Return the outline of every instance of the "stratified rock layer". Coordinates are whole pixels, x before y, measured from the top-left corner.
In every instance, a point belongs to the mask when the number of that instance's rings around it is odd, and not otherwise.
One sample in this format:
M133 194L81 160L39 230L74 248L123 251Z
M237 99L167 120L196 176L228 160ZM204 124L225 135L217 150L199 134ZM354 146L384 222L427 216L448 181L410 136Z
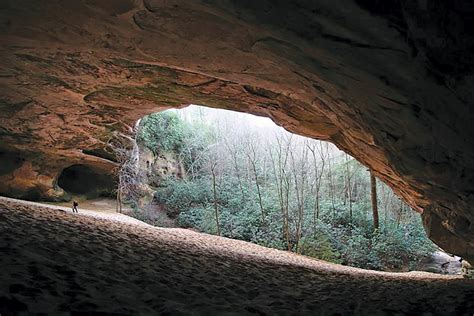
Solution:
M59 199L65 194L57 185L57 178L63 169L75 163L111 171L112 165L104 148L114 131L124 131L143 115L166 108L183 106L193 103L269 116L276 122L293 132L333 142L368 166L423 216L428 235L446 250L474 261L474 163L473 56L474 8L469 1L440 2L390 0L324 1L139 0L27 1L10 0L0 3L1 54L0 91L0 157L5 163L0 169L0 192L7 195Z

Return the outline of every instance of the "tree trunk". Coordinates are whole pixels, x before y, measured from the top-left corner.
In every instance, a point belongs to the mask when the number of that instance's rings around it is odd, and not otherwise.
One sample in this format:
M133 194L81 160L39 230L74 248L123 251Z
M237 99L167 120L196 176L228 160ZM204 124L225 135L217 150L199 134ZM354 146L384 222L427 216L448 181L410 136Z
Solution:
M120 180L121 175L119 175L119 178L117 188L116 200L117 200L116 208L116 212L121 213L122 213L122 200L121 196L122 188L121 178Z
M240 190L242 198L242 201L245 201L245 196L243 188L241 176L239 168L237 152L239 152L233 143L232 148L230 144L228 144L226 140L225 145L232 158L233 163L236 176L237 176Z
M290 237L289 209L290 189L290 179L288 179L289 175L285 175L285 186L284 207L284 233L288 251L292 251L292 245Z
M119 210L119 191L117 191L116 196L116 211L118 214Z
M351 179L352 177L349 166L350 161L347 154L345 154L346 175L346 181L347 181L346 185L347 195L349 202L349 210L350 220L352 224L353 213L352 204L352 183Z
M262 224L265 225L265 211L263 206L262 197L259 184L258 181L258 177L257 173L256 164L254 160L252 159L250 159L252 166L254 176L257 192L259 203L260 208L261 212L261 216Z
M378 230L379 228L379 218L377 200L377 199L376 179L372 171L370 171L371 194L371 198L373 215L374 230Z
M332 221L334 225L335 217L335 197L333 180L332 169L332 163L331 159L334 157L329 157L328 162L328 171L329 187L329 191L331 203L332 215Z
M403 211L403 202L400 198L400 208L397 215L397 221L396 219L397 225L397 227L398 229L400 224Z
M291 142L291 137L287 139L287 143L283 145L280 138L276 135L276 140L278 145L277 148L276 157L273 156L271 148L269 151L276 182L276 187L278 194L280 207L282 218L282 239L286 242L288 251L291 251L292 247L290 238L289 217L289 206L290 184L289 176L286 171L289 149Z
M217 230L217 235L220 236L221 236L219 220L219 214L217 200L216 180L216 176L214 168L216 167L213 167L212 170L213 188L214 202L215 214L215 218Z
M315 144L312 146L307 145L307 148L311 151L313 159L314 175L315 198L313 214L313 226L317 225L316 224L316 220L319 219L320 205L320 196L319 198L321 184L322 174L324 171L324 157L322 151L322 146L320 152L322 168L321 169L321 173L318 172L318 167L316 155L315 150L316 152L316 146Z

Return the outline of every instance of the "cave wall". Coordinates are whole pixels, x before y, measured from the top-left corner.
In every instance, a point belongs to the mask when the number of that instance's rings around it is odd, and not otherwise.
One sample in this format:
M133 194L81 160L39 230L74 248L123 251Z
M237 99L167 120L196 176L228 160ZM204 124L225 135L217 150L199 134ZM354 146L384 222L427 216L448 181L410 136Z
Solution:
M474 260L474 155L473 58L474 8L469 1L442 2L438 1L366 0L327 1L175 0L85 0L81 1L7 0L0 3L0 152L21 153L24 161L21 167L1 176L0 193L18 195L32 188L43 198L54 199L65 194L54 182L65 167L74 163L95 163L112 167L113 161L90 153L103 151L112 133L127 131L137 119L151 112L193 103L269 116L278 124L295 133L330 141L368 166L401 197L422 214L429 236L446 250Z

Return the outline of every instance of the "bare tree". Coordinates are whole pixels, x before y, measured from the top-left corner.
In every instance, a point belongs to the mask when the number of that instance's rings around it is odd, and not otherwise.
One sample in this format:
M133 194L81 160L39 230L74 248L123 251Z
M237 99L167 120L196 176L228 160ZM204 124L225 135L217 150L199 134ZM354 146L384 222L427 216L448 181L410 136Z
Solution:
M217 230L217 235L220 236L221 234L220 229L219 218L218 201L216 185L216 170L217 164L218 163L215 162L211 163L211 170L213 185L213 196L214 200L215 218Z
M108 141L108 147L111 149L115 156L117 161L117 166L114 173L117 174L117 179L116 198L117 202L116 211L121 212L124 201L130 201L138 203L141 193L140 186L143 180L143 173L140 172L138 160L139 158L138 147L136 141L136 128L129 128L129 135L121 133L114 133L112 138Z
M328 170L329 190L329 194L330 196L332 213L333 221L335 220L335 189L333 177L333 172L332 168L334 156L330 155L329 150L327 150L328 158ZM326 142L326 149L328 148L328 144Z
M282 227L283 239L285 240L288 250L291 251L292 245L290 236L289 217L289 207L290 191L291 175L287 172L289 150L292 143L292 135L291 135L285 139L280 135L274 135L278 146L275 146L276 152L274 154L272 145L269 145L269 151L272 164L272 168L275 176L279 202L282 218Z
M376 179L374 174L373 171L370 171L371 194L371 198L373 217L374 229L377 230L379 229L379 216L378 211L377 196Z
M322 144L322 142L316 141L311 141L307 146L311 152L313 160L314 176L313 184L315 197L313 216L313 225L315 225L318 218L319 220L320 208L320 196L322 176L324 172L325 164L326 160ZM318 164L318 159L316 156L316 151L320 152L319 153L321 169L319 171ZM320 149L318 151L316 144L319 144Z
M224 139L224 144L227 150L231 157L235 174L237 177L240 190L241 193L242 201L245 201L245 196L240 172L239 167L238 150L236 145L235 142L232 142L227 138Z
M349 209L350 221L352 222L353 213L352 204L352 178L353 172L350 167L350 162L349 155L345 154L345 164L346 182L345 186L346 190L346 195L348 199L349 205Z
M256 186L259 204L261 212L261 220L264 225L265 223L265 212L262 201L261 189L259 183L258 179L257 166L257 159L256 146L253 138L247 142L247 149L246 154L249 161L251 165L254 177L255 184Z
M296 219L296 229L294 242L296 246L295 252L298 252L298 246L302 235L304 219L305 197L305 190L307 179L307 174L308 148L307 144L301 147L301 154L297 155L294 148L290 148L290 155L292 168L294 188L297 202Z

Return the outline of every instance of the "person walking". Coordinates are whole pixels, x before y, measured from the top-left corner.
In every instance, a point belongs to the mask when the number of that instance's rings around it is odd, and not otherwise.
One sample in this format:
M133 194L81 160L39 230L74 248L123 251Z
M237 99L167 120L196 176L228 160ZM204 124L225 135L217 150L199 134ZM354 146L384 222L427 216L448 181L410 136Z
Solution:
M79 204L78 203L75 199L73 202L73 204L72 211L78 213L78 208L77 208Z

